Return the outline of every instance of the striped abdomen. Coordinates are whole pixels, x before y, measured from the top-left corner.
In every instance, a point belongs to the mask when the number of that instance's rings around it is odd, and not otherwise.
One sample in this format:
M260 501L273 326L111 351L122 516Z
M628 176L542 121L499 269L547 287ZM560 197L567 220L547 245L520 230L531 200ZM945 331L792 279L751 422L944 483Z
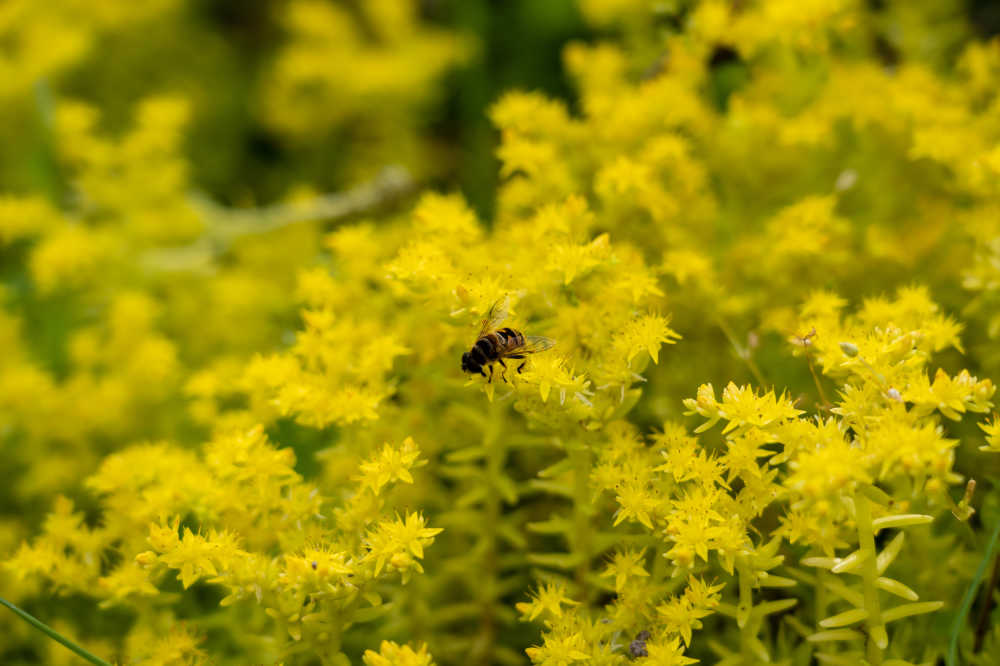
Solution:
M477 341L470 352L470 356L480 367L495 362L504 354L514 350L524 345L524 335L510 328L504 328L486 334Z

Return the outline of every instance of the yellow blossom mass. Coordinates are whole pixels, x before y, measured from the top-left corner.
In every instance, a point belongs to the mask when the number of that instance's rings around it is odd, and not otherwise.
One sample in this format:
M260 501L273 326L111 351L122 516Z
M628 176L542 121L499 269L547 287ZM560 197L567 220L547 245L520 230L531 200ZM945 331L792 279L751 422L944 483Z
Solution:
M0 5L0 538L0 663L319 666L548 665L895 666L1000 664L1000 629L996 619L1000 428L994 381L1000 374L1000 24L981 2L880 0L645 0L273 2L10 0Z

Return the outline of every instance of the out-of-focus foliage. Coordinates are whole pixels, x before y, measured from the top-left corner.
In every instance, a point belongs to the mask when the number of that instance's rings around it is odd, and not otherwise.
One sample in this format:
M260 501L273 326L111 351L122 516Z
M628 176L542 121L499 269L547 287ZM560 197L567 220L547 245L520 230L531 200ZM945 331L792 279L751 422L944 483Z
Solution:
M346 162L348 168L402 161L416 166L434 160L431 154L420 155L420 107L432 95L443 72L462 58L469 49L456 34L420 25L418 4L378 0L359 4L353 8L315 0L302 0L289 5L284 21L291 40L281 48L261 85L266 122L280 132L303 141L315 141L318 135L349 127L353 136L352 158ZM344 67L331 67L331 63L350 63Z
M1000 425L992 402L1000 358L1000 43L980 40L960 3L589 0L543 3L288 0L265 3L13 1L0 7L0 304L0 592L100 656L125 664L690 664L930 664L944 656L955 616L997 520ZM513 330L554 339L555 347L463 376L459 363L494 306ZM74 664L69 651L0 613L0 662ZM986 665L997 651L990 590L955 625L962 659ZM562 48L563 83L529 66L556 36L577 35ZM496 127L495 176L484 125Z

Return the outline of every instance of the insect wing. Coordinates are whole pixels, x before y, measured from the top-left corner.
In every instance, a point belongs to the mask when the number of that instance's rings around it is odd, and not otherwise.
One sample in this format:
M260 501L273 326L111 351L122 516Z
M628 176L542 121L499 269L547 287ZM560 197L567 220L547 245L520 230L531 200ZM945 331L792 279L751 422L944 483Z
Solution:
M519 354L524 353L538 353L549 349L555 345L555 341L550 338L542 336L525 336L525 342L523 346L517 348L514 352Z
M495 330L508 317L508 297L505 297L495 302L487 313L486 318L482 320L480 332L478 337L482 337L489 332Z

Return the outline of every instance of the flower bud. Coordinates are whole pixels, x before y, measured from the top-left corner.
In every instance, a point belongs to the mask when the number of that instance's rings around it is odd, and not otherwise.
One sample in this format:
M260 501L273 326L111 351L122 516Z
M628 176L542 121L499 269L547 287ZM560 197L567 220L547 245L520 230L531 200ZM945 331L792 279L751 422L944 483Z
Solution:
M852 358L857 356L859 352L857 346L852 343L848 342L840 342L839 345L844 354Z

